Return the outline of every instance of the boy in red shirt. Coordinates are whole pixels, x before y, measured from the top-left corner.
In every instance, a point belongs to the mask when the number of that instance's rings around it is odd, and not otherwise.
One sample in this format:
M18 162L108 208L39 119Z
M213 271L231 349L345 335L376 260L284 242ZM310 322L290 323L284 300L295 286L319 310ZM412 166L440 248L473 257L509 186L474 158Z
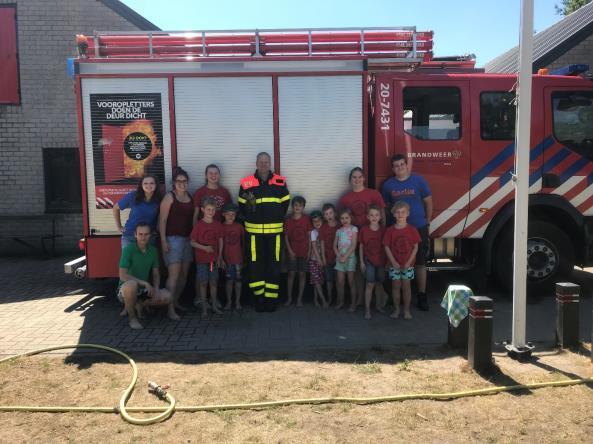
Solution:
M395 225L389 227L386 231L383 239L383 243L390 267L389 270L389 276L393 282L392 291L392 295L394 306L394 311L391 316L393 318L398 318L400 313L400 288L403 292L404 314L404 319L413 319L410 312L411 292L411 282L414 278L414 266L418 245L421 241L420 235L414 226L407 224L407 218L409 215L409 205L403 201L397 201L392 208L392 214L396 221Z
M294 282L296 274L298 271L299 283L297 301L297 307L303 306L302 298L306 281L306 274L308 267L310 241L310 232L313 228L309 216L303 213L306 203L305 197L300 196L296 196L291 200L292 214L286 220L284 224L284 229L286 249L288 254L288 273L287 286L288 286L286 306L291 305Z
M226 278L226 301L225 310L230 310L232 307L232 295L234 286L236 299L235 306L237 310L241 310L241 271L243 259L243 246L244 230L243 226L236 222L235 219L239 209L237 205L230 203L224 206L222 213L224 220L222 227L224 236L223 257L222 267L226 270L225 274Z
M382 244L385 229L380 223L382 216L381 208L375 204L371 204L367 211L367 217L369 224L362 227L359 233L359 248L360 266L361 272L366 276L365 299L365 319L371 319L371 310L370 308L375 284L382 285L385 277L385 251ZM382 311L380 305L377 301L377 310Z
M197 265L196 281L201 300L202 312L201 316L203 320L208 317L207 292L209 286L212 311L218 314L222 313L217 306L217 298L218 268L222 262L223 240L223 232L222 225L214 219L217 204L215 200L211 198L205 198L202 204L203 219L197 222L194 226L190 236L191 244L194 249L195 260Z
M322 212L325 222L319 230L319 239L321 242L321 250L323 263L325 264L325 273L324 277L326 282L328 305L331 305L333 298L333 290L335 279L335 272L336 256L333 247L337 229L338 230L339 226L336 219L336 210L333 204L327 203L322 206Z

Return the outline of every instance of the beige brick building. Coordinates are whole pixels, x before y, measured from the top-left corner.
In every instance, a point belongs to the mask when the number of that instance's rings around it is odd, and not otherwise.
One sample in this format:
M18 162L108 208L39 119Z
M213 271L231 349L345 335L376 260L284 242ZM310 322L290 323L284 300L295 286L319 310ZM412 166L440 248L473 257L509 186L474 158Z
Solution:
M0 201L0 255L35 253L40 249L40 236L51 232L53 218L57 235L56 246L59 252L77 250L77 239L82 235L82 214L78 157L78 131L73 82L67 72L67 58L75 56L75 34L91 34L96 30L157 30L157 27L117 0L0 0L0 11L5 19L14 10L16 18L16 51L18 59L18 83L20 103L0 103L0 187L2 191ZM0 64L3 55L0 44Z

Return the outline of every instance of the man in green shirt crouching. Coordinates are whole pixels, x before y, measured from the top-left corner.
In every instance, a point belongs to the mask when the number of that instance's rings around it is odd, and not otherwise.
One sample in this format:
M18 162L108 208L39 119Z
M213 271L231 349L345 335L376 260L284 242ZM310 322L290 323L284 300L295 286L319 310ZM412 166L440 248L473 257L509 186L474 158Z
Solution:
M118 300L125 305L125 311L129 318L129 324L132 329L140 329L144 328L137 318L142 318L143 308L147 306L159 306L168 305L168 317L178 321L178 316L174 311L171 294L168 290L159 288L160 280L158 254L156 248L149 244L151 233L151 226L146 223L139 223L135 229L136 243L128 245L123 249L119 264L119 283L117 291ZM152 285L147 281L152 270Z

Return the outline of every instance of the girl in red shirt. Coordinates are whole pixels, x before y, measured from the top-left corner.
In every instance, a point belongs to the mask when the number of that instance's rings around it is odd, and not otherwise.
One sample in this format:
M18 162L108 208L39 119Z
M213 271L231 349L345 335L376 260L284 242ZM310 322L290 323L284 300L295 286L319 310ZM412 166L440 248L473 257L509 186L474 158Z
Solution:
M221 174L218 166L214 164L209 164L205 170L206 184L195 191L193 196L194 212L193 219L194 225L203 215L200 210L203 200L208 197L214 199L216 204L216 211L214 219L222 223L222 210L225 204L231 203L231 197L229 191L220 185L219 184Z

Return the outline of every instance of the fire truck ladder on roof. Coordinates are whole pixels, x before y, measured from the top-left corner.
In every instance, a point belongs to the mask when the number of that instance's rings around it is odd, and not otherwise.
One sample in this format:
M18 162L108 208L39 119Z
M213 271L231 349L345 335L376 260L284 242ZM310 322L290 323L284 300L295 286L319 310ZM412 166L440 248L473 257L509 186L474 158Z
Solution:
M280 58L293 57L361 57L369 59L388 59L394 61L417 64L432 59L433 31L418 32L415 27L373 27L369 28L282 29L186 31L95 32L92 37L80 36L77 41L81 58L98 59L138 59L149 58L194 60L227 57Z

